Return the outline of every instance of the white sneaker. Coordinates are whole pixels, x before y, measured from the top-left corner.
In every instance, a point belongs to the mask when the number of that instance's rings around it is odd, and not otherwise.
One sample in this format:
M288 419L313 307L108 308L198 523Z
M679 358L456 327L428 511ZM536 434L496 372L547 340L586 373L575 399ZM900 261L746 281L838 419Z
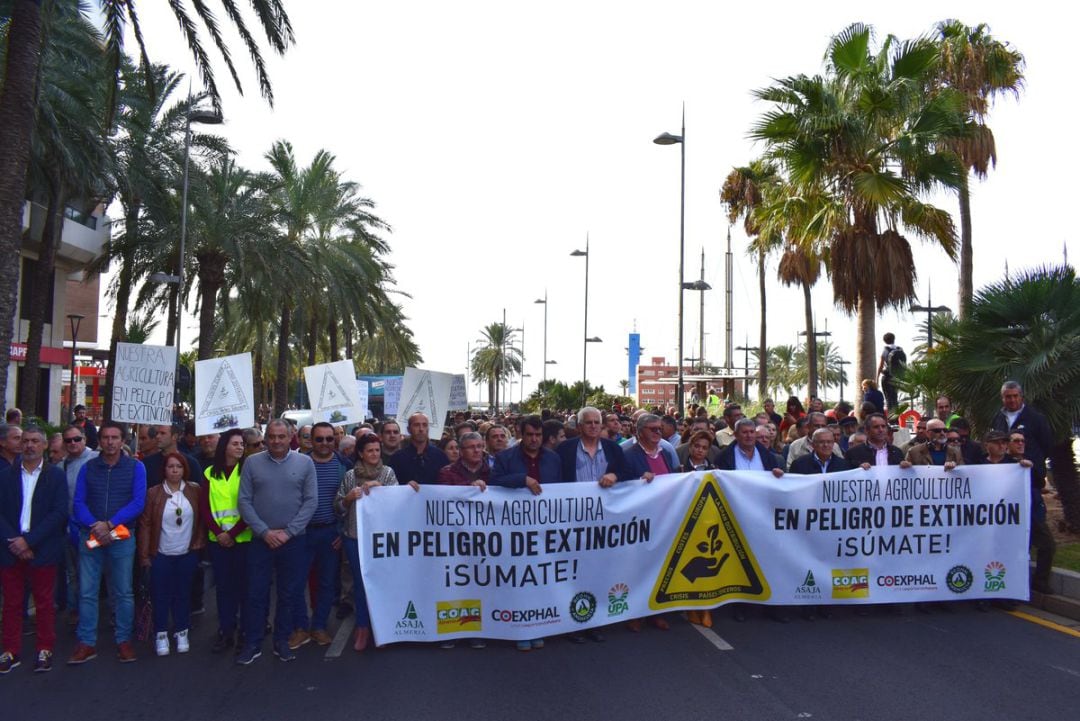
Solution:
M175 636L177 644L177 653L187 653L190 649L188 637L188 630L186 629L176 633Z
M160 632L156 634L155 641L156 656L168 656L170 652L170 646L167 632Z

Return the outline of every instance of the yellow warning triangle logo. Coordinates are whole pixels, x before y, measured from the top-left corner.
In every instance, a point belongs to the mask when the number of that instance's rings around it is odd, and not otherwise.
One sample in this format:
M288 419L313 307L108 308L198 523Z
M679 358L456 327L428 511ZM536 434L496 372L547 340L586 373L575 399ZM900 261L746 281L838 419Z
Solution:
M771 594L768 584L713 474L705 475L669 552L651 594L649 604L651 609L658 610L678 606L713 607L726 600L739 599L767 600Z

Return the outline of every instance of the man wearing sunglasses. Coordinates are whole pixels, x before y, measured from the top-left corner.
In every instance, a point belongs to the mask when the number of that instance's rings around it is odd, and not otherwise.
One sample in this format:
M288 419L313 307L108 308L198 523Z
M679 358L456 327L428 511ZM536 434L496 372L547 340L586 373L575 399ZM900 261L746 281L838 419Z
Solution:
M933 418L927 421L926 429L929 440L925 443L914 446L907 452L906 459L911 465L924 466L942 466L944 470L951 470L964 463L962 452L958 443L950 445L947 441L947 429L944 421L937 418Z
M80 469L91 459L98 457L98 452L87 447L86 438L81 428L72 424L63 431L62 436L66 456L63 462L63 468L66 475L68 494L68 515L73 518L73 506L76 483ZM70 611L73 620L77 620L79 591L78 586L78 534L76 525L73 521L69 526L69 541L65 546L65 554L64 563L67 607Z

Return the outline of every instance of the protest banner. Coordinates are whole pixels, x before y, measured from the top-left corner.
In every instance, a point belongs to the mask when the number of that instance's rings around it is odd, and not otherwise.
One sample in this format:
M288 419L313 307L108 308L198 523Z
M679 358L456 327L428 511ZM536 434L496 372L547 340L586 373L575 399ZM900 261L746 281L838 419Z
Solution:
M450 395L450 391L453 380L452 374L409 368L405 368L396 416L403 427L411 415L418 412L426 414L429 420L429 436L437 440L441 435Z
M453 374L449 399L447 409L451 411L468 410L467 389L466 379L464 374Z
M356 383L359 402L362 410L362 416L365 420L372 417L369 407L369 384L367 380L357 379Z
M195 362L195 409L196 435L207 435L233 428L249 428L255 424L255 405L251 353L227 356Z
M403 377L398 376L394 377L387 377L384 381L384 406L383 415L387 417L395 417L397 416L402 387Z
M327 422L335 426L361 423L364 419L364 406L361 402L355 380L355 370L351 358L340 361L305 367L304 374L314 422Z
M112 419L118 422L168 425L172 423L173 412L177 350L174 346L161 346L118 342L112 394Z
M716 607L734 601L765 604L862 604L1028 597L1029 471L1015 464L961 467L951 473L930 467L884 467L826 475L772 477L771 473L718 471L660 476L650 482L626 481L604 490L596 484L546 484L538 497L523 489L423 486L418 493L407 487L378 487L357 503L360 556L377 643L479 637L521 640L569 632L668 611Z

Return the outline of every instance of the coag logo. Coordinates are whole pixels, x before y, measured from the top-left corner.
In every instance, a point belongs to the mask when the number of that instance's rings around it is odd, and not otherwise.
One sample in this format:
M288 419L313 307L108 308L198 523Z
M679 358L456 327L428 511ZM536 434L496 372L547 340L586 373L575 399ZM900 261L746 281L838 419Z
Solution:
M570 613L573 620L580 623L584 623L590 620L595 613L597 604L595 596L591 592L584 591L576 594L571 601L570 606Z
M950 591L959 594L964 593L970 589L973 583L973 573L967 566L961 565L956 565L948 571L946 579L946 584Z
M420 619L413 602L409 601L403 615L395 624L395 635L424 635L425 632L423 623Z
M623 583L617 583L608 591L608 616L611 617L621 615L629 610L628 599L629 589L627 585Z
M1001 562L995 561L991 561L985 568L984 574L985 578L984 591L989 592L996 592L1006 590L1005 581L1006 567Z
M469 600L439 601L436 605L437 630L438 634L468 631L480 631L482 623L481 615L482 611L480 600Z
M869 598L869 568L857 568L855 569L832 569L832 598L839 599Z

